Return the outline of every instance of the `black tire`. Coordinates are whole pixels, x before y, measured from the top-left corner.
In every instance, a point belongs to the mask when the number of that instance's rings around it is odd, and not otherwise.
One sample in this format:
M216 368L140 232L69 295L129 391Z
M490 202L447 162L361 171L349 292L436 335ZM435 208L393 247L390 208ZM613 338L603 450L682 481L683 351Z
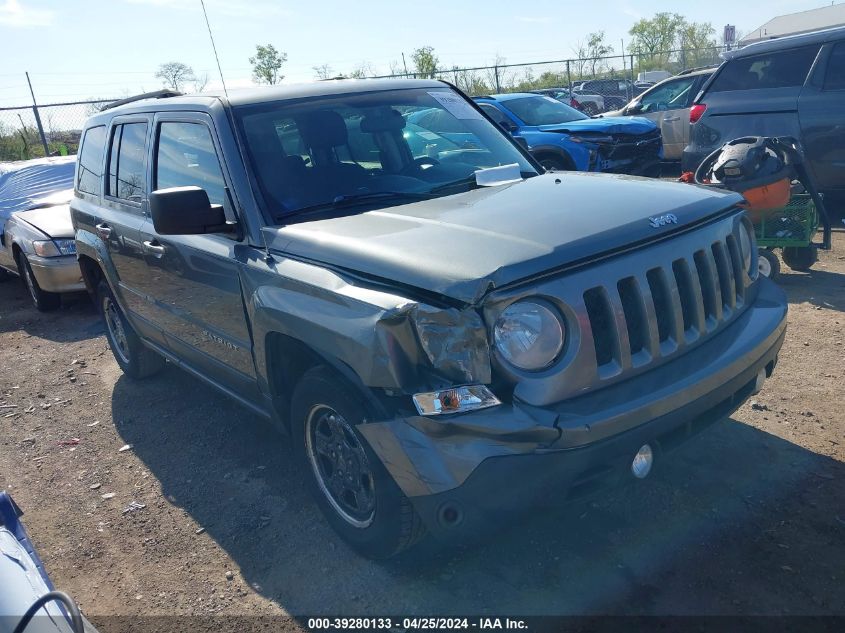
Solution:
M768 249L758 249L758 268L760 275L775 281L779 278L781 270L780 260L774 252Z
M48 292L41 289L25 254L21 252L18 257L18 263L20 274L37 310L43 312L53 311L59 308L61 304L61 295L56 293Z
M161 371L166 366L166 360L157 353L144 345L140 338L127 321L124 314L107 283L102 279L97 286L97 306L106 327L106 336L115 359L125 374L135 379L141 379L149 377Z
M818 261L818 251L817 247L812 245L805 247L786 247L782 249L782 254L784 262L792 269L798 271L807 271L811 269L814 264Z
M340 375L322 366L307 370L297 385L292 396L291 416L296 458L304 469L314 498L331 526L350 547L369 559L387 559L412 546L425 536L426 530L420 518L366 441L354 427L365 419L365 407L360 396Z
M12 275L5 269L1 267L0 268L0 283L6 282L7 281L11 279Z
M538 162L548 171L568 171L575 170L571 163L558 156L550 155L540 155L542 156L537 158Z

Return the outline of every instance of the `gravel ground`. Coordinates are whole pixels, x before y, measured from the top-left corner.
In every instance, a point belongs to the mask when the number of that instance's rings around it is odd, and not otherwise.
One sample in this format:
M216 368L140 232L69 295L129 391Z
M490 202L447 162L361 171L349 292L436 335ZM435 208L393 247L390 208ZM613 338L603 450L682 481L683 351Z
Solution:
M435 614L845 614L845 345L845 234L838 232L834 247L809 274L787 272L781 281L790 299L789 329L777 371L754 401L672 454L648 480L582 504L527 517L511 529L469 550L438 551L429 545L400 560L377 564L357 557L335 537L308 496L283 440L264 422L172 366L153 379L138 383L122 376L107 347L97 315L86 297L69 298L58 313L37 314L17 280L0 286L0 487L9 490L26 513L24 520L57 587L75 595L90 618L107 630L112 615Z

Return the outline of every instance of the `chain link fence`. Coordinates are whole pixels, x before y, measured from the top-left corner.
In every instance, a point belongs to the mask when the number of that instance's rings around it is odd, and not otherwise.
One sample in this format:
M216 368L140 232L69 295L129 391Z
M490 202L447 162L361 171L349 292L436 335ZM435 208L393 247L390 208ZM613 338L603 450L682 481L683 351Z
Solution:
M44 105L0 108L0 161L24 160L52 155L76 154L82 128L86 119L117 99L104 99L102 100L62 103Z
M694 68L713 66L720 63L725 47L714 46L700 49L685 49L590 58L576 58L516 64L500 63L494 65L465 68L438 69L425 75L412 72L378 76L378 78L415 78L423 77L443 79L452 83L471 96L499 93L536 91L557 89L575 99L574 105L591 114L620 108L655 81L637 81L640 73L665 71L645 77L670 76Z

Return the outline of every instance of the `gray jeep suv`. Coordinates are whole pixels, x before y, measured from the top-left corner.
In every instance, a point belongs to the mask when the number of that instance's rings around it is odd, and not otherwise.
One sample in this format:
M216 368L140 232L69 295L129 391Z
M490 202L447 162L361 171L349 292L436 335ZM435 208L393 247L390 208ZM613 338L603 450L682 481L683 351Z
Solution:
M122 371L135 378L151 376L170 360L288 433L325 516L346 541L366 556L389 557L431 532L448 539L467 538L541 503L559 504L611 479L644 477L668 449L736 409L772 373L785 332L786 298L774 284L758 277L753 233L736 194L636 178L575 173L547 173L467 97L443 81L364 80L259 89L238 94L185 96L140 100L101 112L85 124L72 211L81 269L107 325L108 340ZM471 143L457 144L410 120L414 112L439 108Z
M727 54L727 59L702 89L690 111L691 142L683 151L682 168L693 172L706 156L730 140L746 136L787 136L799 139L803 147L809 168L819 189L828 196L842 209L845 198L845 73L845 27L756 43Z

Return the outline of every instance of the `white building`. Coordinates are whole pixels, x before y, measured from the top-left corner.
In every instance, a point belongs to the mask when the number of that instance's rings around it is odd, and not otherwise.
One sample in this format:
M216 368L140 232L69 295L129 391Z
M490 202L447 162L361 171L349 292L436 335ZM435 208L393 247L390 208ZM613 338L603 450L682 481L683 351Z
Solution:
M810 32L840 26L845 26L845 3L833 5L780 16L774 18L741 38L738 44L742 46L761 41L792 35Z

